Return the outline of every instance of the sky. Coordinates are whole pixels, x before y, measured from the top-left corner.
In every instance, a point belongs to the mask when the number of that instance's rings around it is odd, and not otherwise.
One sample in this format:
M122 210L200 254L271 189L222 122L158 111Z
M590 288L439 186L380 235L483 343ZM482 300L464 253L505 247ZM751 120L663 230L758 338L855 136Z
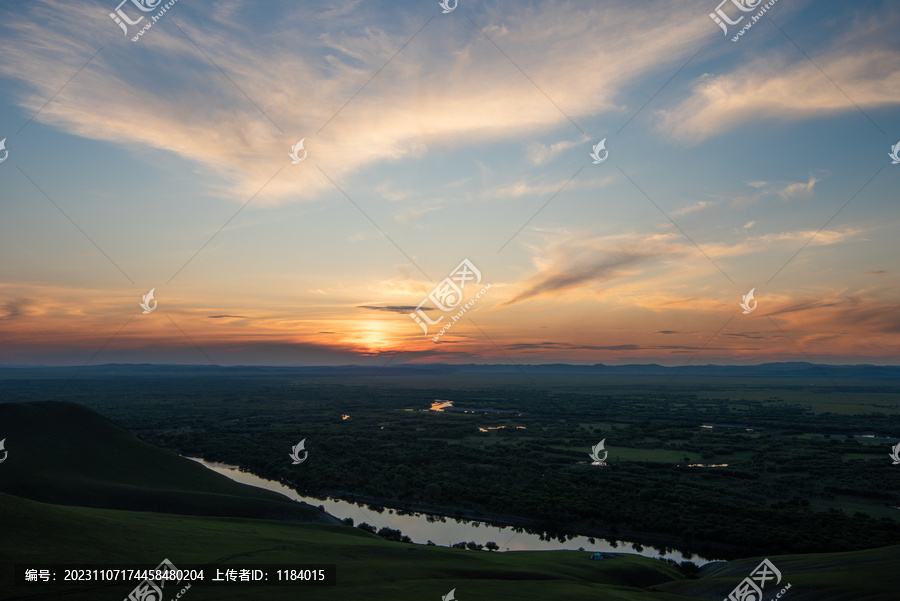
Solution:
M900 138L900 5L885 1L717 0L453 1L280 1L114 0L104 1L9 0L0 8L0 222L0 365L88 365L111 363L172 363L234 365L378 365L410 363L755 364L776 361L900 364L898 201ZM710 14L739 22L722 29Z

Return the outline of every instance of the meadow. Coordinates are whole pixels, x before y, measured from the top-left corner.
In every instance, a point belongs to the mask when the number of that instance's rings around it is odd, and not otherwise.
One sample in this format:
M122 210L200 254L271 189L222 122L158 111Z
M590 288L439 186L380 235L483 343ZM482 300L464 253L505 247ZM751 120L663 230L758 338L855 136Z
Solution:
M216 585L196 580L188 590L191 599L286 599L407 600L443 597L453 590L459 600L495 599L501 597L528 599L617 599L623 601L683 601L724 596L760 563L760 556L708 564L700 569L625 553L606 553L602 561L591 560L587 552L569 551L500 553L397 542L336 522L312 507L289 501L273 493L239 485L173 453L144 442L88 408L72 403L54 402L0 403L0 423L13 432L11 454L0 473L0 515L3 521L3 544L0 549L0 600L53 599L89 600L126 598L136 583L79 583L63 586L11 584L15 567L67 564L153 566L166 557L177 567L200 566L217 569L331 564L336 568L335 586L290 586ZM893 600L900 582L895 560L900 549L897 545L850 552L770 556L795 598L807 600L854 599ZM185 583L178 583L165 589L167 600Z
M732 558L763 554L852 551L900 543L900 479L888 456L892 442L865 436L890 436L895 432L900 396L892 382L814 379L704 378L477 375L462 378L443 375L355 377L269 375L200 377L193 375L143 377L81 377L75 380L6 380L12 400L60 398L94 408L149 443L179 453L242 466L262 476L291 483L300 493L515 525L554 536L575 533L679 548L706 556ZM297 467L287 458L290 448L303 438L309 459ZM606 466L593 465L588 453L601 440L605 440ZM434 399L450 400L458 410L429 411Z

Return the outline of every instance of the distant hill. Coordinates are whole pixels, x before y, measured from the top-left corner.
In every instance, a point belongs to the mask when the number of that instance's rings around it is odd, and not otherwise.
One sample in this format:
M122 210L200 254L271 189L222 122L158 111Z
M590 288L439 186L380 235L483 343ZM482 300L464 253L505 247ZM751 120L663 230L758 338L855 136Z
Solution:
M627 376L643 377L654 376L747 377L825 379L900 379L900 366L854 365L819 365L806 362L784 362L744 366L722 365L705 365L670 367L652 364L610 365L598 364L590 365L550 364L529 365L445 364L411 364L392 366L384 368L353 365L341 366L237 366L225 367L202 365L111 364L83 367L0 366L0 378L37 378L96 377L137 376L220 376L224 374L249 377L280 376L384 376L462 374L498 375L503 374Z
M183 514L187 515L248 517L311 522L338 523L337 519L306 504L296 502L276 493L237 483L177 454L147 444L105 418L84 406L60 402L0 403L0 437L5 437L8 458L0 467L0 492L48 503L89 507Z

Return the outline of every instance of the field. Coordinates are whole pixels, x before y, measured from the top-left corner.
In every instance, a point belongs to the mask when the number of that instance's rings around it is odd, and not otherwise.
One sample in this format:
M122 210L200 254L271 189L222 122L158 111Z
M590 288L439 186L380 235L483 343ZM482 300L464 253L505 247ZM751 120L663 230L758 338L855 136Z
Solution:
M199 566L221 569L274 565L330 564L336 566L336 586L215 586L195 581L188 590L192 599L303 599L389 600L438 599L454 589L458 599L612 599L624 601L673 601L724 596L759 563L760 557L717 563L686 572L669 563L628 554L606 554L604 561L590 561L587 553L574 551L492 553L393 542L355 528L330 524L318 511L259 490L235 484L173 454L144 443L95 413L76 405L56 402L0 404L1 423L25 437L16 437L15 456L7 462L0 485L0 513L3 517L3 545L0 549L0 581L12 582L14 565L85 564L155 565L165 557L178 567ZM893 600L900 578L895 568L898 546L854 552L770 557L801 600L851 599ZM35 585L2 587L0 596L3 600L60 598L76 600L125 599L136 583L86 583L62 587ZM217 515L184 515L185 508L201 509ZM142 511L113 508L114 504L144 506ZM279 503L280 520L265 519ZM56 505L32 499L53 496ZM116 488L127 489L130 494L109 494ZM68 478L56 482L64 471ZM200 495L205 503L193 503ZM176 583L173 592L186 583Z
M9 379L3 382L11 400L63 399L92 407L149 443L182 454L241 465L262 476L290 482L299 492L522 526L539 532L625 538L661 548L675 547L706 556L733 558L765 554L851 551L900 544L900 479L888 458L900 397L892 381L809 379L727 378L477 374L450 378L443 374L366 376L225 375L81 376L77 379ZM302 438L310 457L301 467L291 465L287 453ZM609 454L605 466L592 465L588 453L602 439ZM428 411L435 399L454 401L454 409Z

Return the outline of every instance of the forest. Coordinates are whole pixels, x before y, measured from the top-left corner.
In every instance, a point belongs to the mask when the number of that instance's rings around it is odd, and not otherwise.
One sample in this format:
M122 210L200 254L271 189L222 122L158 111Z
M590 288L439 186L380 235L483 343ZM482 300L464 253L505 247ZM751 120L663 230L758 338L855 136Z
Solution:
M900 478L888 455L900 405L894 385L861 381L847 382L716 379L704 385L689 381L663 386L664 381L630 377L539 377L523 381L501 376L476 376L452 380L429 376L377 379L310 376L200 377L186 376L81 378L69 381L20 379L4 381L9 400L66 400L90 406L151 443L183 454L241 466L259 475L288 483L305 494L519 526L553 535L578 534L663 544L708 556L728 558L764 554L858 550L900 543ZM301 439L309 458L295 466L287 455ZM608 456L603 465L594 465L589 453L603 439ZM453 402L440 411L430 410L435 401Z

